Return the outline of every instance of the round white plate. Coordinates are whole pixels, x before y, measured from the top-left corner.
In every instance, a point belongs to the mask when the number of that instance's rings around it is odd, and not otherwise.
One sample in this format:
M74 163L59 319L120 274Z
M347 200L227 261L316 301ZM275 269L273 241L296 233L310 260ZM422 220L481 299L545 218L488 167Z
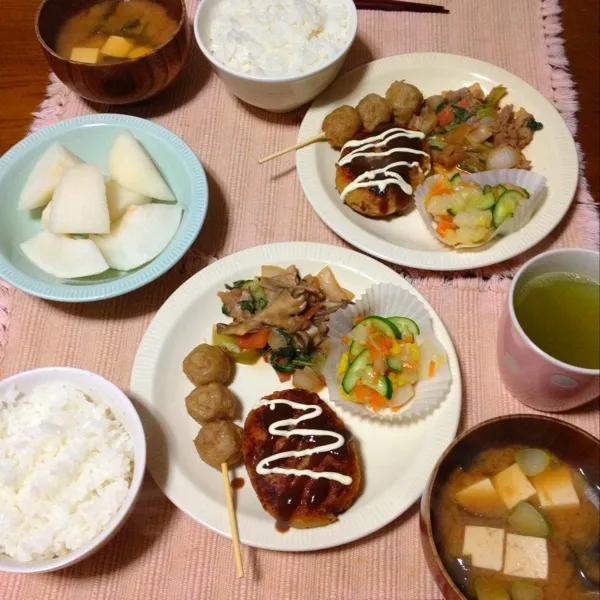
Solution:
M553 106L534 88L509 72L487 63L466 57L439 53L422 53L395 56L375 61L356 69L337 80L315 101L303 120L298 139L303 140L320 133L323 119L332 110L344 104L355 105L369 92L383 94L393 81L404 79L420 88L426 97L444 90L455 89L478 82L486 92L499 83L505 85L509 91L503 102L526 108L544 125L543 130L536 132L533 141L524 151L534 170L548 178L548 192L543 204L528 224L520 230L480 249L456 251L442 245L428 231L417 211L413 208L409 214L389 219L369 219L354 212L342 202L335 188L335 164L340 154L323 141L297 151L297 172L306 196L321 219L343 239L368 253L399 265L430 270L457 270L477 268L505 261L529 249L548 235L563 218L573 200L578 178L578 160L574 142L562 118Z
M425 419L408 425L383 425L343 413L338 413L357 440L364 470L364 489L352 507L335 523L321 528L294 530L281 534L276 531L274 520L262 509L243 467L235 468L233 475L246 480L236 499L240 540L247 545L274 550L303 551L333 547L362 537L382 527L403 513L418 499L439 456L455 436L461 407L461 380L457 357L450 338L442 322L423 297L399 275L371 258L343 248L311 243L284 243L255 247L230 256L208 266L182 285L161 308L147 330L136 355L131 381L132 398L137 401L147 437L149 471L170 500L194 519L217 533L229 537L229 528L221 474L201 461L192 442L200 427L186 413L184 398L193 388L183 373L181 365L184 358L197 344L210 341L213 324L223 319L217 292L232 281L251 278L258 274L262 265L297 266L301 274L313 273L330 264L341 285L359 295L377 282L389 282L410 290L424 301L430 315L435 334L446 350L453 380L446 398L437 410ZM261 362L252 366L238 366L231 388L242 404L240 424L257 401L265 395L289 385L281 384L269 365ZM320 395L327 400L326 390Z

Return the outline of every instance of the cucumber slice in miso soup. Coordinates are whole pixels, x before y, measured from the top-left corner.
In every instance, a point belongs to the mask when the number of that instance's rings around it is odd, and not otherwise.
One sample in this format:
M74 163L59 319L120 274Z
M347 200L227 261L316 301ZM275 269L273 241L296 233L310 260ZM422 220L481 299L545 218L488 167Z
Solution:
M516 534L527 536L532 536L544 538L550 537L551 530L550 525L546 517L530 504L524 501L516 505L516 506L509 516L507 521Z
M510 596L507 590L502 587L499 583L479 577L474 581L474 586L477 600L511 600Z
M528 477L535 476L543 472L548 467L551 458L549 453L543 450L527 448L517 451L516 456L516 461L523 471Z
M511 592L512 600L544 600L544 594L542 589L538 586L531 583L520 581L516 581L512 583Z

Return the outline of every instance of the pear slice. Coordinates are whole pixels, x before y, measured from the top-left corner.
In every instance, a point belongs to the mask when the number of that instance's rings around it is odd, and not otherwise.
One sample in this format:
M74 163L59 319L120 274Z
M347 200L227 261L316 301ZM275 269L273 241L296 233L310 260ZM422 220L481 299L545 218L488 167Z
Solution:
M19 245L27 258L39 268L49 274L58 278L69 279L89 276L98 274L108 270L109 266L96 246L92 241L85 239L75 239L65 236L56 235L46 231L43 231Z
M129 206L148 204L153 200L149 197L122 187L117 181L111 179L106 182L106 193L110 218L111 222L116 221L124 215Z
M70 167L81 162L76 156L59 143L54 143L44 152L31 171L21 192L18 204L18 210L28 210L45 206L49 201L65 170Z
M155 199L165 201L175 201L175 197L150 157L139 143L129 132L125 131L116 137L107 161L107 166L110 177L115 180L122 186L130 190Z
M41 214L41 226L43 230L48 231L49 231L50 214L51 214L52 201L50 201L43 210Z
M79 164L66 169L53 195L52 202L52 208L49 219L49 230L56 234L104 234L110 232L110 221L103 175L97 166L88 164Z
M117 223L113 224L113 228L110 234L105 236L91 236L111 268L127 271L136 268L151 261L163 251L174 236L180 224L182 212L182 206L178 204L170 205L153 203L144 205L131 206Z

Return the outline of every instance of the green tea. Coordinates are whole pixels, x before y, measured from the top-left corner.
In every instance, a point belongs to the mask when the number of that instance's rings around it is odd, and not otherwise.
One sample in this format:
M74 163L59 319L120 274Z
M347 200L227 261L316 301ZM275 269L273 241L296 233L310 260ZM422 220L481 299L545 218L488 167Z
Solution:
M524 285L515 296L514 307L517 318L525 333L537 347L560 361L579 367L596 369L600 368L600 285L591 279L572 274L556 272L535 277Z

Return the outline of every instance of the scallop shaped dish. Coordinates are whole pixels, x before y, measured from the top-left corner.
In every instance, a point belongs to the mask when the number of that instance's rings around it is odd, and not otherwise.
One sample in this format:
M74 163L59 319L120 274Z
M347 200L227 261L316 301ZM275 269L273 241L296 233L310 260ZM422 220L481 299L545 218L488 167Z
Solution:
M119 296L144 286L159 277L179 261L197 237L205 219L208 205L208 187L204 170L192 150L172 132L147 120L124 115L104 114L72 118L48 127L27 137L6 153L0 161L0 278L24 292L46 299L64 302L88 302ZM97 165L106 173L105 163L116 135L126 130L130 132L144 147L171 188L177 200L183 207L183 216L177 232L166 248L152 261L132 271L118 271L111 269L99 275L79 279L61 280L46 274L29 261L19 245L40 231L40 211L17 211L18 198L29 173L43 152L53 143L58 142L84 161Z

